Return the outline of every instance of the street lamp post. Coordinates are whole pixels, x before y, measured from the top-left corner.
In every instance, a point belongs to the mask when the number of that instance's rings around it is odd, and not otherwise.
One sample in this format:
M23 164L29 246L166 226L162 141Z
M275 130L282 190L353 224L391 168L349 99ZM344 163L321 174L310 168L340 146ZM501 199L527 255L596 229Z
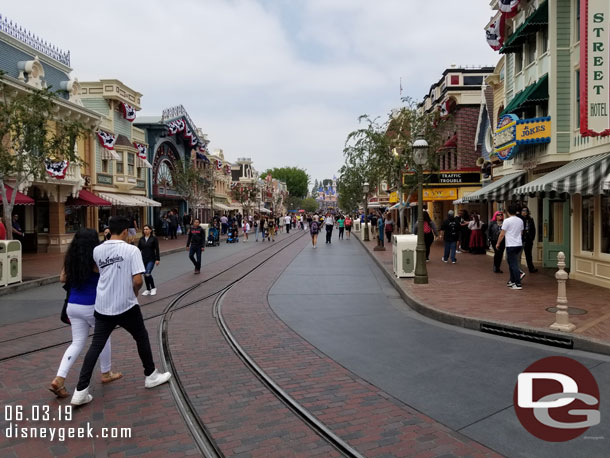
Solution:
M363 241L369 242L369 234L367 218L368 218L368 201L369 183L365 182L363 186L364 196L364 232Z
M417 237L416 260L414 284L428 284L428 278L425 249L423 215L423 168L426 164L428 159L428 144L425 139L419 137L413 144L413 160L417 166L418 180L418 228Z

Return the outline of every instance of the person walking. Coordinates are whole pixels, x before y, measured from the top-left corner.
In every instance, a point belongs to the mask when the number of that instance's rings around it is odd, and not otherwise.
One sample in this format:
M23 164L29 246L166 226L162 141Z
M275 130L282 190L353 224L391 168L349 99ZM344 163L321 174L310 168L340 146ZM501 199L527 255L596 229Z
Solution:
M448 217L441 226L441 237L444 241L444 255L442 258L443 262L447 263L450 256L453 264L457 263L456 254L456 245L461 236L460 225L460 219L455 217L453 210L448 210Z
M73 364L80 354L86 343L90 329L95 326L94 308L97 286L100 275L96 270L93 254L94 248L100 244L98 234L94 229L80 229L75 235L65 255L63 268L60 275L60 281L66 284L68 291L67 315L70 321L72 336L72 342L64 353L56 376L51 383L49 388L59 399L68 397L69 393L65 387L65 380ZM122 373L111 372L111 342L109 338L101 351L101 361L102 383L106 383L122 378Z
M353 221L349 214L345 217L345 230L347 233L347 238L349 241L351 234L351 232Z
M519 259L522 249L522 234L524 226L522 219L516 216L517 210L516 205L510 205L508 208L509 217L504 222L495 248L500 249L502 241L505 241L506 247L506 254L510 272L510 277L507 286L515 290L521 290L522 286L521 282L526 273L520 272Z
M377 218L378 240L381 247L385 247L384 240L384 229L385 225L384 214L380 212Z
M168 240L170 223L169 222L169 218L168 213L164 214L161 220L162 236L163 234L164 240Z
M260 215L256 214L253 219L253 225L255 238L255 242L258 242L258 238L260 230L261 220Z
M535 273L539 270L534 266L533 261L532 252L536 237L536 229L534 221L530 214L528 207L523 207L521 211L521 217L523 221L524 225L523 236L523 246L527 265L530 273Z
M326 244L331 244L332 234L332 233L335 223L333 215L329 212L328 211L324 220L324 223L326 231Z
M460 228L460 237L458 238L457 245L456 253L460 254L469 250L470 233L469 224L471 219L467 210L463 209L464 210L460 210L459 216Z
M143 283L142 274L145 270L139 250L135 247L126 243L129 221L125 216L110 217L109 226L112 236L110 240L93 248L93 258L100 273L100 278L96 288L95 311L95 326L91 344L84 359L76 389L71 400L72 405L81 405L91 402L93 397L89 392L90 379L96 362L115 327L120 326L130 333L136 342L139 356L144 368L145 388L152 388L168 381L172 375L168 372L160 373L155 367L148 335L137 299L137 294Z
M145 267L144 279L146 287L146 290L142 292L142 296L153 296L157 294L157 290L152 275L152 271L154 267L159 265L160 261L160 253L158 239L153 235L153 231L150 225L147 224L143 226L143 234L138 243L138 248L140 251L142 256L142 260Z
M129 218L128 238L127 243L132 244L132 246L135 242L135 238L138 230L138 224L136 219L134 215L130 214L128 218Z
M384 229L388 243L391 243L392 239L391 241L392 234L394 230L394 223L391 215L389 211L385 213L386 217L385 218Z
M319 219L317 214L313 214L312 220L309 224L310 233L312 240L312 244L313 248L317 248L317 241L319 230Z
M270 241L275 241L276 225L276 220L274 217L270 217L267 221L267 240Z
M431 246L434 241L436 236L438 236L438 232L437 228L435 224L431 219L428 212L424 211L423 213L424 239L426 250L426 261L429 262L430 260L430 252ZM417 235L418 227L417 223L414 228L414 234Z
M284 222L286 227L286 233L289 234L291 228L291 224L292 220L290 216L290 215L287 214L284 218Z
M245 240L246 243L248 240L248 236L250 229L250 225L247 219L243 219L243 225L242 229Z
M473 212L471 221L468 223L468 227L470 235L468 246L471 254L485 254L485 243L482 231L483 224L479 216L476 212Z
M193 221L192 212L190 209L188 213L184 213L183 218L184 233L187 234L189 233L191 226Z
M493 216L492 221L488 229L488 238L494 251L493 268L493 272L498 273L504 273L501 269L501 265L505 249L505 240L503 240L498 247L497 245L502 228L504 219L504 214L500 211L496 211Z
M170 239L177 239L178 217L177 211L176 210L172 210L169 215L169 223L170 235Z
M345 223L345 218L343 215L339 215L337 221L339 232L338 239L340 240L344 239Z
M194 274L200 274L201 262L202 251L204 251L205 241L205 231L201 228L199 219L195 218L187 239L186 249L189 251L189 258L194 266Z

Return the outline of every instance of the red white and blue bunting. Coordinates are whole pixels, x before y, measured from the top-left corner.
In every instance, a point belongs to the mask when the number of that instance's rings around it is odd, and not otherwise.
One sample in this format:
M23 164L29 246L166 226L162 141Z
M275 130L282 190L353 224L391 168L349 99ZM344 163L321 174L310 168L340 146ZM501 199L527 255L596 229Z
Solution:
M449 116L449 115L453 110L454 104L453 99L449 98L448 98L442 102L439 107L440 114L441 118L445 118Z
M221 160L216 160L216 166L217 170L222 170L222 165L223 165Z
M225 167L225 173L228 175L232 174L231 173L231 166L230 164L226 164Z
M65 160L59 161L54 161L50 159L45 159L44 164L45 162L45 167L46 171L51 177L59 179L64 179L69 165L69 161Z
M135 108L128 104L123 102L120 103L120 108L124 118L130 122L133 122L136 118L136 112Z
M504 13L508 13L512 15L513 13L516 14L517 8L520 2L520 0L499 0L498 3L498 7L500 11Z
M502 48L504 42L505 24L505 14L499 12L488 25L485 29L486 33L486 38L488 43L492 49L496 51Z
M107 149L110 150L114 150L114 145L116 141L116 138L113 134L100 130L97 133L99 139L102 146Z
M134 147L138 150L138 157L142 159L147 159L147 147L144 145L143 145L136 142L133 143Z
M171 136L175 135L177 133L181 132L185 130L186 125L185 121L181 119L176 119L178 120L171 121L168 125L168 130L169 130L168 134Z

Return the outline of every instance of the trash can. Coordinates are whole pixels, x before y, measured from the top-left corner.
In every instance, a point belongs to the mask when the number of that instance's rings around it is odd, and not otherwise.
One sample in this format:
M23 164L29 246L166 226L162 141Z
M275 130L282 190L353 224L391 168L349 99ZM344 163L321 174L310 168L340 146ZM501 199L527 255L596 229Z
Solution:
M355 221L354 219L354 231L360 232L361 230L361 224L360 219L356 219Z
M417 240L417 235L392 235L393 255L393 265L394 273L398 278L405 277L415 277L416 254Z
M7 286L8 282L8 262L7 253L8 241L1 240L0 243L0 287Z
M22 251L21 242L17 240L3 241L6 243L7 267L7 284L17 283L22 281Z

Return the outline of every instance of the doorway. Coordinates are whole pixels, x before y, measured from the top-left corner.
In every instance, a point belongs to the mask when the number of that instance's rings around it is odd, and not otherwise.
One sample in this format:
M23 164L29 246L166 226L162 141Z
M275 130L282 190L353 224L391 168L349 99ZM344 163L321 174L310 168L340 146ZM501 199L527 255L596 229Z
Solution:
M570 268L570 203L569 199L565 200L559 199L543 198L543 225L542 229L543 239L543 268L557 268L557 256L559 252L563 251L566 257L566 269Z

